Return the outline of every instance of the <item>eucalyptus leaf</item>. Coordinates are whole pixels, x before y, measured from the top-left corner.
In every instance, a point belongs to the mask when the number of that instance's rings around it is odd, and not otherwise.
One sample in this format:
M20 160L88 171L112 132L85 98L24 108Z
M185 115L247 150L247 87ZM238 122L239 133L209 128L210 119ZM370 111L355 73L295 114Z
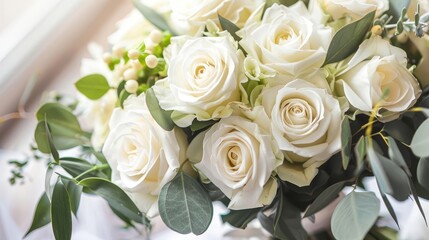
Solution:
M338 205L334 211L332 216L331 223L332 232L336 239L341 240L358 240L363 239L375 222L378 216L380 209L380 202L373 192L357 192L353 191L344 198Z
M400 119L392 121L391 121L387 123L383 126L383 131L387 133L388 135L397 140L406 144L410 144L413 136L412 134L414 131L405 123Z
M68 195L67 191L65 187L61 181L57 181L53 191L51 208L51 212L52 226L54 234L56 240L70 240L72 235L72 218L70 204Z
M230 210L230 212L221 216L222 220L224 223L228 223L233 226L237 228L245 229L250 222L256 218L258 213L261 209L262 208L255 208L251 209L235 210Z
M52 167L50 166L49 165L46 171L45 178L45 193L46 193L49 200L50 202L52 199L52 192L53 190L51 186L51 179L54 171Z
M76 217L77 217L77 212L79 208L82 191L82 186L78 185L74 182L63 177L61 177L61 180L66 188L69 198L71 211L73 212Z
M397 165L392 161L377 153L372 153L373 151L370 147L368 153L369 154L371 166L378 183L380 184L380 189L385 193L392 195L395 199L399 201L403 201L407 199L411 192L409 187L408 178L407 174ZM385 181L387 184L390 188L387 187Z
M235 33L240 30L236 25L227 19L220 15L218 15L219 22L223 30L229 32L234 39L234 40L238 42L242 39Z
M360 172L363 169L364 165L364 159L367 153L367 149L366 148L367 142L365 137L363 136L361 136L356 144L355 149L355 153L357 166L356 169L356 173Z
M60 158L60 166L68 173L72 176L75 177L86 171L87 171L93 167L94 166L87 161L82 159L69 157L63 157L65 158ZM96 174L92 173L87 174L90 176L96 176Z
M429 118L428 118L419 126L414 135L411 142L411 146L410 146L413 152L416 156L423 157L429 157L429 136L428 138L429 130Z
M266 6L267 8L271 6L275 3L289 7L290 6L291 6L299 1L300 0L266 0ZM307 1L302 1L305 2L309 2Z
M57 150L54 144L52 136L50 131L49 126L46 119L45 120L45 129L48 143L49 151L51 154L55 162L59 163L59 155Z
M161 190L158 202L160 216L165 224L171 229L182 234L194 233L195 235L199 235L205 232L210 225L213 215L213 207L209 195L200 184L193 178L180 171L173 180L166 184Z
M138 9L143 16L156 27L163 31L168 31L173 35L178 35L169 25L164 17L158 13L158 12L144 4L139 0L133 0L133 2L134 6Z
M199 121L195 119L190 127L190 129L194 132L202 130L211 126L215 124L217 121L212 120L206 121Z
M406 172L408 176L410 176L412 175L401 153L397 145L395 140L391 137L389 135L388 139L389 147L388 149L389 157L397 164Z
M357 50L360 45L364 39L366 34L369 30L373 23L375 15L375 10L365 16L359 20L349 24L340 29L334 36L332 40L328 49L327 54L325 61L323 65L338 62L346 58Z
M343 169L346 170L349 164L351 152L352 137L349 119L346 115L342 121L341 128L341 153L342 159Z
M92 74L85 76L79 80L75 83L75 86L79 92L86 96L88 98L92 100L96 100L99 99L107 93L110 89L110 88L109 84L107 80L103 75L99 74Z
M50 202L48 196L44 193L43 193L39 200L34 214L32 223L29 229L25 235L24 234L24 238L30 234L33 231L46 225L51 222L50 211Z
M313 215L327 206L336 198L337 198L339 193L341 192L344 187L346 182L342 181L341 181L330 186L321 193L308 208L304 215L304 218Z
M411 178L409 178L409 182L411 191L415 202L418 207L421 214L425 221L427 227L427 220L425 215L425 211L423 209L419 199L419 195L415 186L413 183ZM424 189L422 186L420 187Z
M390 0L389 3L389 9L387 12L388 15L392 16L392 18L391 22L397 22L399 19L401 15L403 9L405 8L407 9L409 5L410 1L411 0Z
M107 180L100 178L93 178L87 178L79 182L78 185L89 188L92 192L99 196L103 198L108 202L110 206L128 218L136 222L140 223L149 222L138 209L134 203L124 191L120 188L111 182Z
M65 128L73 130L76 132L78 132L82 131L80 127L79 123L76 117L68 108L59 103L47 103L40 107L36 114L37 120L40 121L45 120L46 117L49 121L49 124L61 125Z
M429 158L421 158L419 162L417 168L417 177L418 181L422 187L423 187L427 190L429 190Z
M159 106L159 103L157 98L152 88L151 88L146 91L146 100L147 106L152 116L155 120L164 130L169 131L173 130L174 126L174 124L170 116L172 114L171 113L164 110Z

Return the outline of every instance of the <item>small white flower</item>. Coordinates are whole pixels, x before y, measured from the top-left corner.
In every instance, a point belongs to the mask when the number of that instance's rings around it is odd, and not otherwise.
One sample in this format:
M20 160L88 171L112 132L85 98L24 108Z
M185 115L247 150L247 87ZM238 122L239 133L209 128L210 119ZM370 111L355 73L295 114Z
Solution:
M278 151L272 143L271 135L255 123L245 118L237 116L232 116L221 120L213 126L205 133L203 143L198 139L192 143L189 149L197 151L202 148L202 160L194 166L214 184L231 200L228 207L231 209L246 209L259 207L271 203L276 193L276 186L275 182L269 181L272 173L277 166L281 163L281 152L279 157ZM190 151L187 156L194 156L199 154L192 151ZM195 143L198 147L193 146Z
M279 176L282 180L290 182L298 186L308 186L311 182L318 172L318 168L324 163L333 155L339 151L341 147L341 131L340 127L344 110L342 110L338 101L325 89L319 88L305 80L297 79L285 85L280 85L264 89L261 94L261 106L255 109L264 108L257 117L259 122L270 122L272 135L285 156L285 161L277 170Z
M345 17L349 17L353 21L359 19L363 17L367 14L371 12L376 10L376 17L379 17L383 13L389 9L389 0L312 0L317 1L319 5L323 10L326 14L330 15L335 20L337 20Z
M144 93L138 97L134 96L130 96L124 103L124 109L116 108L113 113L109 124L111 129L103 148L103 152L112 170L112 181L127 192L140 210L146 213L150 218L158 213L157 202L158 196L162 187L168 182L174 178L180 165L186 158L186 154L187 145L186 136L181 130L177 129L170 131L163 130L152 117L146 105Z
M228 37L206 37L202 38L180 37L172 38L172 42L164 55L169 65L167 78L157 81L153 88L161 107L166 110L173 110L172 118L178 126L183 127L189 126L194 119L204 121L226 117L232 114L229 104L235 101L240 101L241 97L241 83L247 80L242 70L243 58L243 54L236 47Z
M407 57L405 52L401 49L391 45L388 41L384 40L380 37L374 37L363 42L349 63L348 67L342 74L337 77L339 84L343 86L339 88L353 107L366 113L370 113L376 105L380 108L376 109L378 119L382 121L389 121L398 117L400 113L414 105L422 91L416 78L407 70Z

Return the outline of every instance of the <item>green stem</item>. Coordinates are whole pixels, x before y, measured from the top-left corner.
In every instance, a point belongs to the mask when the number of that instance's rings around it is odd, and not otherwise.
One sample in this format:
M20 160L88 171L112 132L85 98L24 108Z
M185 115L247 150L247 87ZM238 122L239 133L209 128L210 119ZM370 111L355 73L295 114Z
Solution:
M78 181L78 179L89 173L99 170L106 169L110 167L108 164L103 164L101 165L93 166L93 167L82 173L75 177L74 180Z

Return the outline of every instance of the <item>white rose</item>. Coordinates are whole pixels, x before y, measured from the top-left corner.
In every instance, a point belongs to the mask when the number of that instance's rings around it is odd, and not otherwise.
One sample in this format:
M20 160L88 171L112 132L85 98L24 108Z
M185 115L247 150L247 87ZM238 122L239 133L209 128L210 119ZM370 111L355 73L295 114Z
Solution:
M146 106L145 95L141 94L139 97L131 96L124 102L124 109L116 108L113 113L110 123L111 130L103 148L103 152L112 170L112 181L127 192L141 211L146 212L150 218L158 213L157 201L161 188L168 182L174 178L180 165L186 158L186 153L187 143L185 134L178 129L171 131L165 131L155 122Z
M407 70L407 57L405 52L401 49L393 46L387 41L379 37L374 37L363 42L349 63L348 67L342 74L337 77L339 85L342 85L342 92L353 107L364 112L368 113L372 111L374 107L378 106L377 113L377 117L382 121L389 121L398 117L400 112L402 112L413 106L420 95L422 91L416 78Z
M282 79L285 76L299 76L314 72L322 66L326 56L326 51L332 36L332 30L329 28L321 28L313 23L310 15L305 5L300 1L290 7L275 4L268 8L264 14L262 21L248 24L238 33L242 38L240 44L253 59L256 59L267 68L273 70L279 74Z
M202 38L180 37L172 38L172 42L166 55L171 56L166 60L169 64L168 77L164 79L157 81L153 88L159 101L159 105L166 110L174 110L172 117L177 125L183 127L189 126L195 118L200 121L206 121L212 119L217 119L228 116L233 112L228 105L235 101L240 101L241 95L241 83L247 80L242 70L243 56L241 52L237 50L235 46L228 37L206 37Z
M275 182L269 181L272 173L277 166L281 163L281 152L279 157L275 145L273 145L271 136L255 123L245 118L237 116L233 116L223 119L214 125L205 133L202 145L202 160L194 166L214 184L231 200L228 207L231 209L246 209L260 207L264 204L268 204L273 200L276 191ZM197 152L200 147L192 147L193 144L201 144L200 138L191 143L190 151L195 148ZM271 192L268 197L264 197L264 192ZM199 155L192 151L187 155ZM270 200L263 200L263 198L267 198Z
M149 36L150 32L156 28L146 19L143 16L137 9L134 9L123 19L117 23L117 30L112 34L108 38L109 43L113 46L119 46L127 48L134 48L142 42ZM168 19L170 11L168 0L158 0L154 1L150 0L141 0L142 3L149 7L153 9Z
M389 9L389 0L314 0L319 2L322 9L335 20L340 19L344 17L350 17L352 21L359 19L363 17L367 14L375 10L376 10L376 17L379 17L383 13Z
M172 8L171 20L174 24L174 28L181 34L194 35L200 34L203 30L208 20L212 20L218 23L218 14L229 20L241 28L249 17L257 8L259 6L265 2L262 0L209 0L205 1L197 0L183 0L179 1L175 0L170 0L171 10Z
M282 180L290 182L298 186L308 186L316 175L320 166L341 149L341 131L340 127L343 116L343 112L338 101L325 89L318 88L305 80L297 79L283 86L279 85L271 88L264 89L261 94L261 104L268 118L265 122L271 122L271 128L272 134L280 149L282 150L286 160L277 170L279 176ZM266 117L264 114L260 114L260 118Z

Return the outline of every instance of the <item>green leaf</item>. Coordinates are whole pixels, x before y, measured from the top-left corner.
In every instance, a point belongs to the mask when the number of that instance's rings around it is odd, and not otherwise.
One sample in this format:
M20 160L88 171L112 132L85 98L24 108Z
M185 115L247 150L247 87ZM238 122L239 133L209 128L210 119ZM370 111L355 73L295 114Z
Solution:
M78 185L74 182L67 179L63 177L61 177L61 180L66 188L69 198L71 211L73 212L75 216L77 216L77 212L79 208L82 191L82 186Z
M397 217L395 212L389 200L386 195L381 189L379 185L378 186L378 187L380 194L382 197L384 203L388 211L392 217L399 229L399 225Z
M146 95L146 100L147 106L152 116L155 120L164 130L169 131L173 130L174 126L174 124L170 116L172 112L168 112L162 109L159 105L159 104L158 100L152 88L151 88L147 90Z
M220 15L218 15L219 22L223 30L229 32L234 39L234 40L238 42L242 39L235 33L240 30L236 25L227 19Z
M332 232L336 239L341 240L358 240L363 239L375 222L378 216L380 209L380 202L373 192L357 192L353 191L344 198L338 205L334 211L331 221Z
M52 199L52 192L53 190L51 186L51 178L53 174L54 171L52 167L48 166L47 171L46 169L45 180L45 192L47 195L49 200L51 201Z
M195 132L206 128L211 126L215 124L217 121L212 120L206 121L199 121L195 119L190 127L191 131Z
M330 186L321 193L308 208L304 215L304 218L313 215L327 206L335 199L345 186L345 182L341 181Z
M341 153L342 159L343 169L346 170L349 164L351 152L351 149L352 137L349 119L346 115L342 121L341 128L341 140L342 146Z
M61 181L58 181L55 186L53 191L51 208L51 212L52 226L54 234L56 240L67 240L71 239L72 231L72 218L69 199L66 189Z
M386 123L383 127L383 131L387 133L388 135L397 140L406 144L410 144L412 139L414 130L412 129L405 123L401 120L399 119Z
M31 226L25 235L24 238L30 234L33 231L37 229L46 225L51 222L50 211L50 202L48 197L45 192L39 199L33 218L33 220Z
M280 184L278 195L278 204L275 215L274 220L273 228L274 232L274 236L283 239L307 239L307 233L304 229L301 222L301 211L286 198L284 193L283 184Z
M266 8L270 7L275 3L287 6L287 7L291 6L299 1L299 0L266 0ZM304 4L308 4L308 0L300 0L304 2L306 3Z
M409 184L408 181L408 177L404 171L392 161L377 153L370 146L368 149L368 154L369 160L371 164L372 169L375 176L382 192L392 195L395 199L399 201L403 201L407 199L410 194Z
M51 154L54 160L54 161L58 163L59 159L59 155L57 150L54 144L50 130L47 122L45 118L45 129L48 143L49 151Z
M375 14L375 11L368 14L361 19L357 21L347 25L340 29L334 36L330 44L325 61L323 65L338 62L346 58L357 50L360 45L364 39L366 34L370 28L372 26Z
M178 35L169 25L163 16L161 15L153 9L149 7L142 3L142 1L137 0L133 0L134 5L140 12L144 17L156 27L163 31L168 31L173 35Z
M193 178L180 171L175 178L164 186L161 190L158 202L160 216L165 224L171 229L182 234L194 233L195 235L199 235L205 232L210 225L213 215L213 207L209 195L200 184Z
M420 202L418 193L416 188L412 181L411 177L410 176L409 181L410 187L414 200L415 201L417 206L418 206L419 210L421 213L425 221L427 227L427 220L425 214L425 212L422 207ZM420 186L420 187L424 189L424 188Z
M143 223L147 221L134 203L124 191L120 188L111 182L107 180L100 178L86 178L77 184L88 188L97 195L105 199L109 204L113 208L128 218L134 221L139 223Z
M87 161L82 159L81 159L69 157L63 157L65 158L60 158L60 166L68 173L72 176L75 177L86 171L87 171L93 167L94 166ZM96 176L93 172L88 174L88 175L92 176Z
M410 1L411 0L390 0L389 3L389 9L387 12L388 15L392 16L392 18L391 22L397 22L399 19L404 8L408 8Z
M410 146L413 152L416 156L423 157L429 157L429 140L428 136L429 132L429 119L426 119L418 128L415 133L413 137L411 142L411 146Z
M389 156L392 160L406 172L408 176L411 176L412 175L401 153L397 145L395 140L391 137L389 135L388 140L389 146L388 150Z
M110 88L109 84L107 80L103 75L99 74L92 74L83 77L75 83L75 86L79 92L86 96L88 98L92 100L96 100L99 99L107 93L110 89Z
M366 144L367 146L367 141L365 137L363 136L361 136L358 141L355 147L355 153L357 165L356 169L356 173L360 172L363 169L364 165L364 160L365 156L367 153Z
M421 158L419 162L417 168L417 179L421 186L428 190L429 190L429 158Z
M46 117L53 141L55 144L56 149L61 150L69 149L84 144L88 140L81 128L77 119L69 109L58 103L47 103L40 108L36 114L36 116L39 122L36 127L35 134L35 139L40 151L44 153L50 153L48 138L46 130L44 118Z
M228 223L232 226L236 227L237 228L245 229L250 222L256 218L258 213L261 209L262 208L252 208L254 209L234 210L230 210L230 212L221 216L223 223Z

